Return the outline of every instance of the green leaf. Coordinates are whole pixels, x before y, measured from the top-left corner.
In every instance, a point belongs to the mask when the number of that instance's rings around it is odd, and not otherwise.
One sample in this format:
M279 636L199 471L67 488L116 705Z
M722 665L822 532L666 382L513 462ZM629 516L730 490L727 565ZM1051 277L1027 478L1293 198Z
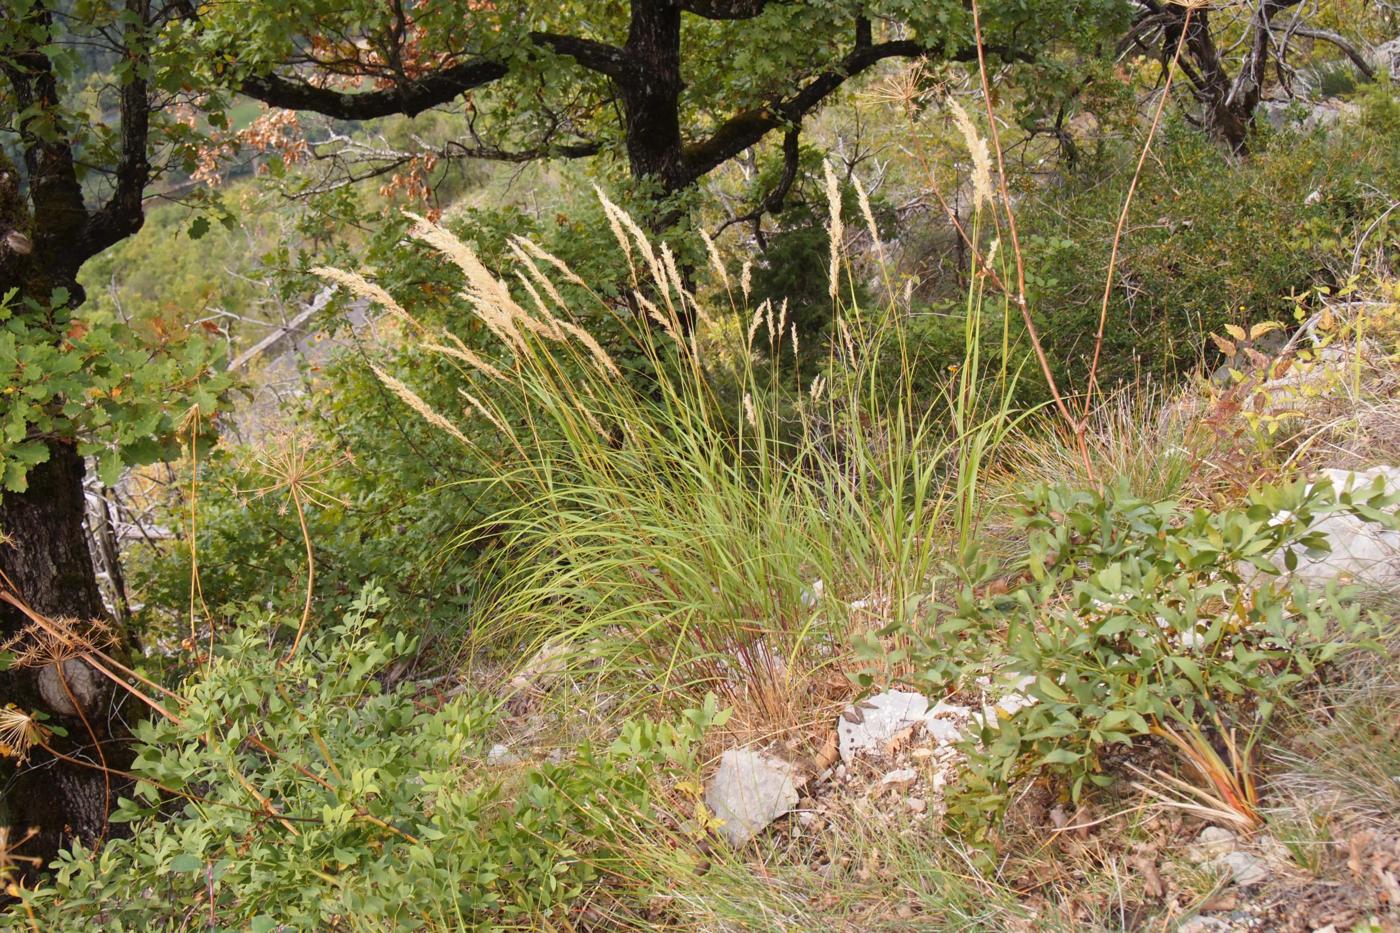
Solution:
M182 853L175 856L169 864L169 871L176 873L185 873L200 870L205 866L204 860L197 856L186 853Z

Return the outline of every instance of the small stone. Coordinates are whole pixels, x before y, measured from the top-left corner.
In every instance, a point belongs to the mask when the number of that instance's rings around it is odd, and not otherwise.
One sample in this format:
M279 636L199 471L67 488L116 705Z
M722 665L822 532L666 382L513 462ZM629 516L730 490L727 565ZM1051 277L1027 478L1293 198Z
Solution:
M916 797L911 797L905 801L910 810L916 814L921 814L925 812L927 808L927 803L924 799Z
M928 709L928 700L919 693L891 690L874 696L845 711L837 722L838 745L841 759L847 763L860 753L878 753L897 733L923 718Z
M1219 931L1227 933L1233 928L1228 923L1217 918L1211 917L1201 917L1197 916L1183 922L1177 927L1177 933L1215 933Z
M1212 863L1218 867L1229 868L1233 882L1242 886L1258 884L1267 880L1272 875L1266 864L1260 859L1245 851L1234 850Z
M1186 852L1193 861L1200 863L1211 861L1235 849L1237 844L1237 837L1232 831L1218 826L1208 826L1201 832L1196 841Z
M901 788L909 786L917 780L917 772L912 768L895 769L885 774L881 781L881 785L886 787Z
M487 764L493 766L509 765L519 763L521 759L511 751L507 745L498 742L490 748L486 757Z
M1229 871L1231 882L1243 886L1258 884L1269 879L1272 873L1265 861L1257 856L1239 848L1239 840L1235 833L1221 827L1211 826L1205 828L1187 852L1188 857L1205 868L1217 871Z
M947 720L931 718L931 716L924 720L926 732L941 746L954 743L962 737L962 732L956 724Z
M730 844L737 847L746 843L780 816L790 811L798 804L799 796L795 786L793 766L786 761L746 749L729 749L722 755L720 765L705 792L706 803L722 823L718 831Z

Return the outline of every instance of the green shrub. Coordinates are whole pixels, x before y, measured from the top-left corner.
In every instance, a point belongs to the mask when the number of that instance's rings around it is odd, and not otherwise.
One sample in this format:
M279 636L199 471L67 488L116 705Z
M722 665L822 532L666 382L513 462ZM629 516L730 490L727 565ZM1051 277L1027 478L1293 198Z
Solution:
M1314 593L1282 574L1272 560L1281 552L1292 566L1300 548L1313 552L1327 549L1326 535L1309 530L1315 518L1338 510L1393 525L1392 510L1400 498L1380 488L1336 494L1327 483L1298 483L1256 490L1242 507L1214 512L1136 498L1121 484L1098 493L1042 486L1024 499L1029 551L1018 568L1028 581L1005 595L973 603L968 627L1006 632L1007 670L1022 681L1032 705L987 719L968 745L969 771L949 812L956 825L978 842L985 842L1013 782L1046 768L1064 777L1075 800L1087 785L1108 785L1113 779L1102 759L1108 746L1129 744L1160 726L1190 727L1246 706L1263 718L1321 666L1351 648L1376 645L1384 625L1364 616L1346 588Z
M1391 204L1386 194L1400 186L1400 165L1393 156L1400 144L1393 92L1369 90L1362 100L1362 118L1327 130L1266 132L1247 161L1228 156L1196 130L1177 121L1166 125L1143 172L1123 237L1109 309L1099 380L1107 387L1145 375L1174 376L1188 372L1206 358L1204 334L1222 333L1224 325L1289 319L1294 308L1289 298L1318 284L1334 285L1348 277L1357 241ZM1036 322L1062 386L1082 387L1092 357L1114 227L1138 156L1137 140L1107 141L1096 157L1086 159L1063 181L1030 198L1019 212ZM1384 242L1393 220L1368 234L1372 248Z
M622 827L647 817L654 778L663 765L694 767L693 750L702 730L719 718L712 701L686 718L683 727L630 723L610 750L578 749L573 759L530 769L510 788L484 775L479 760L492 705L469 694L434 708L406 690L383 687L382 669L412 649L409 637L384 630L373 617L385 602L380 590L368 589L357 599L342 623L307 641L295 657L286 661L255 619L225 636L211 664L188 683L173 718L141 723L135 798L119 802L113 819L130 824L131 837L111 840L96 854L80 850L63 854L49 883L24 897L44 929L72 928L85 920L111 930L183 929L191 915L223 929L368 929L529 927L534 919L562 912L608 874Z

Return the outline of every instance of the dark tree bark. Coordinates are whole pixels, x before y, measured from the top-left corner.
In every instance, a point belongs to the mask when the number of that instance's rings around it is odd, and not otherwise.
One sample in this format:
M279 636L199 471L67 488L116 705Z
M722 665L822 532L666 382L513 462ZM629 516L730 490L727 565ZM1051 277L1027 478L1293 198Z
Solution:
M127 782L103 772L102 766L126 771L132 759L120 700L112 684L79 659L61 664L25 665L0 673L0 699L26 710L44 710L68 735L48 739L55 750L86 765L63 760L42 749L34 749L28 761L6 782L4 804L15 841L27 838L15 854L48 862L61 850L77 841L93 847L107 830L107 816ZM53 619L106 619L84 531L83 460L70 443L51 442L48 460L30 470L28 491L22 495L7 494L0 502L0 522L8 541L0 547L0 567L16 592L35 610ZM7 639L17 635L29 620L11 604L0 603L0 630Z
M634 0L628 38L624 51L631 65L619 81L625 121L624 133L631 172L636 179L654 178L665 193L680 191L693 180L687 171L681 127L679 102L683 87L681 76L681 8L679 0Z
M128 0L123 39L132 65L120 91L121 145L110 198L90 210L77 174L72 131L64 119L59 82L44 39L52 35L54 14L46 0L33 0L0 59L0 70L23 117L18 125L27 191L15 166L0 158L0 255L0 292L17 291L16 313L32 317L43 326L83 301L77 277L83 261L141 228L144 218L142 199L148 181L149 77L144 73L146 28L151 21L150 0ZM131 760L128 731L122 717L124 694L77 656L45 664L43 652L0 674L0 703L43 713L66 733L48 740L58 756L39 748L5 780L3 808L19 856L47 863L64 847L78 841L94 846L108 831L109 810L126 784L103 768L126 770ZM71 438L40 436L48 448L48 459L29 470L25 492L0 492L0 588L41 616L62 621L72 620L81 634L94 619L107 624L84 524L83 460ZM22 635L29 619L14 604L0 601L0 637L7 641ZM58 310L50 306L56 289L68 292L68 306ZM22 653L34 643L26 637L11 649ZM113 644L121 645L126 633L115 632Z

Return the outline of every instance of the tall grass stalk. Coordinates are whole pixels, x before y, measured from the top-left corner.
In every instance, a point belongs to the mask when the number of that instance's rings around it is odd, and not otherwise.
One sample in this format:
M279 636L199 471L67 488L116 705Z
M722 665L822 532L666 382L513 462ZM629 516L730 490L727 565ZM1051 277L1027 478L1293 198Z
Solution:
M1017 420L1009 404L1014 378L1005 368L987 374L979 349L985 325L999 312L1005 361L1010 299L988 300L975 267L967 300L965 358L943 389L944 405L919 405L929 388L914 385L905 333L906 310L895 295L877 308L861 308L839 298L826 367L804 386L783 355L797 356L796 337L784 303L747 307L747 291L736 297L715 252L720 289L699 296L686 288L668 248L651 243L632 219L603 196L604 210L632 269L635 290L627 302L606 302L560 261L534 244L518 243L517 259L535 257L522 280L535 280L529 309L450 232L419 218L414 233L460 267L467 281L462 295L500 343L495 353L470 351L450 332L423 338L461 372L468 424L456 425L387 373L385 383L431 424L459 439L513 495L517 506L491 522L507 543L500 582L473 627L472 648L514 646L524 658L547 643L568 648L576 670L607 678L641 700L719 692L753 728L795 727L814 712L812 698L840 672L856 599L897 618L913 595L924 592L937 563L971 544L983 465ZM582 325L609 318L626 341L605 349ZM497 432L512 455L508 464L491 452ZM640 362L624 374L611 355ZM830 230L843 230L836 196ZM840 239L832 239L833 262L844 261ZM588 303L572 307L562 296L567 291ZM546 285L548 271L572 289Z

